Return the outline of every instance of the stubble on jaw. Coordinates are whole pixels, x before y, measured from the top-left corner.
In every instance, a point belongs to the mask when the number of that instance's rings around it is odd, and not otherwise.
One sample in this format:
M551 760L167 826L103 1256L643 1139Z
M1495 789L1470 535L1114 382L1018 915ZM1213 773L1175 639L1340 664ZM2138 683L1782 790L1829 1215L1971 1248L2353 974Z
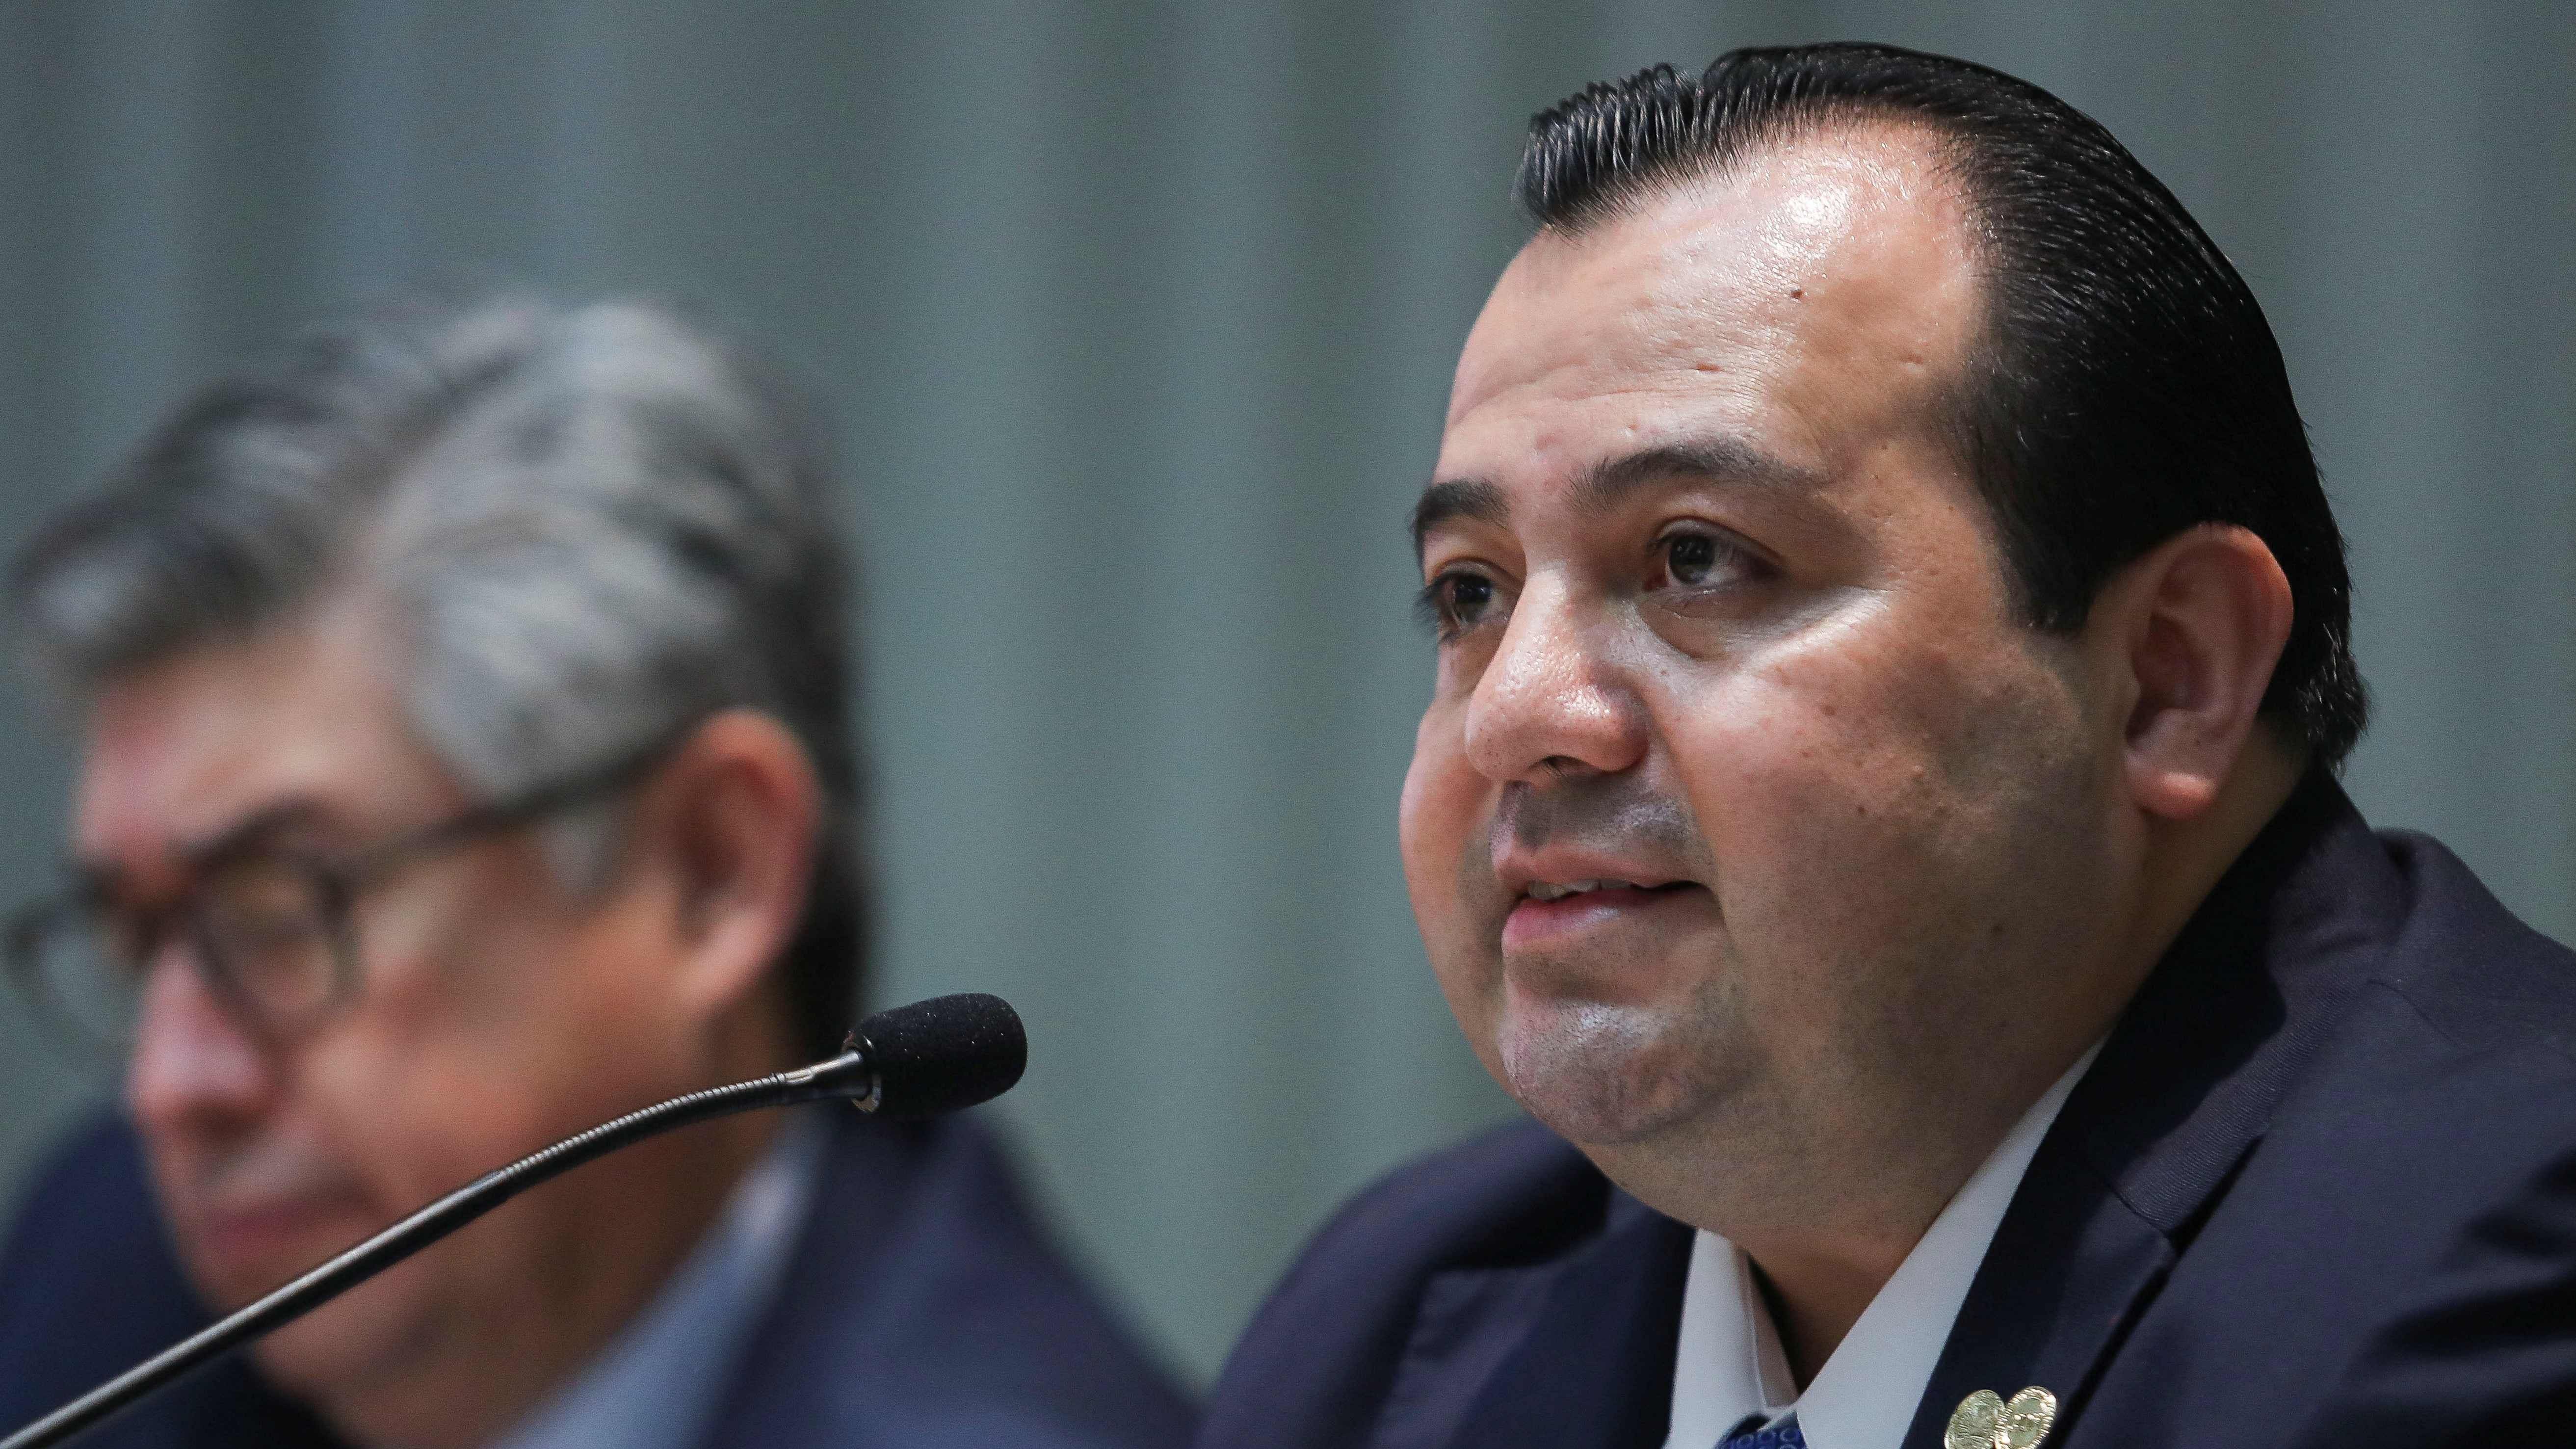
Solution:
M1704 1119L1713 1103L1735 1095L1759 1072L1748 1056L1759 1048L1740 1031L1727 1030L1733 1013L1719 1002L1730 994L1722 978L1701 985L1691 1001L1678 1008L1573 1000L1511 1008L1496 1038L1507 1089L1542 1123L1580 1147L1622 1147L1653 1140L1682 1123Z
M1638 1143L1699 1114L1759 1076L1758 1045L1744 1032L1741 983L1722 963L1708 963L1680 1000L1619 999L1615 985L1671 973L1676 963L1654 958L1655 942L1642 952L1590 948L1574 958L1531 953L1506 961L1495 946L1493 1047L1495 1072L1509 1093L1544 1124L1577 1145ZM1631 776L1562 780L1542 789L1519 783L1504 786L1495 809L1460 860L1460 895L1498 931L1515 902L1504 898L1493 864L1502 848L1536 849L1561 842L1615 856L1655 860L1714 895L1714 867L1688 803Z

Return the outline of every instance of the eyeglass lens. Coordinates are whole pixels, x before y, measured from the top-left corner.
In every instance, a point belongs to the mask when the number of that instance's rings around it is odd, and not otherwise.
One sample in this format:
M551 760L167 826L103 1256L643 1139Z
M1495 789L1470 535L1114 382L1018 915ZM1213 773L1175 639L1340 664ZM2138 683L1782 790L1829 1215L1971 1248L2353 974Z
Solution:
M58 1028L91 1045L119 1049L132 1039L139 996L125 949L109 917L65 906L22 924L20 937L12 942L14 961L34 1004Z
M46 918L36 939L19 944L35 993L64 1024L91 1040L120 1049L133 1039L144 975L175 930L216 994L268 1029L289 1026L320 1014L337 997L344 973L338 921L326 883L308 868L277 858L250 858L224 865L202 878L185 908L164 923L127 909L65 910Z

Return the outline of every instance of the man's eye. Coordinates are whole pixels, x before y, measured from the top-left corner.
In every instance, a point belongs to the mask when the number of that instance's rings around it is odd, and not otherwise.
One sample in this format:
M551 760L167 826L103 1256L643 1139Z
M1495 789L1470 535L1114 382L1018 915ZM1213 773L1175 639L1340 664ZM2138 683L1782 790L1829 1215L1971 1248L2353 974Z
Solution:
M1444 642L1476 626L1487 616L1495 600L1495 584L1487 576L1467 570L1451 570L1438 575L1424 588L1417 602L1417 611Z
M1666 579L1671 585L1683 588L1704 588L1732 583L1759 570L1760 562L1751 551L1713 533L1698 531L1679 531L1666 535L1658 544Z
M1667 544L1667 564L1674 581L1687 586L1704 585L1707 581L1707 576L1719 561L1716 541L1703 535L1684 534L1673 537Z
M140 980L163 940L164 916L159 912L146 912L125 908L102 909L92 928L95 941L103 956L102 964L128 986Z

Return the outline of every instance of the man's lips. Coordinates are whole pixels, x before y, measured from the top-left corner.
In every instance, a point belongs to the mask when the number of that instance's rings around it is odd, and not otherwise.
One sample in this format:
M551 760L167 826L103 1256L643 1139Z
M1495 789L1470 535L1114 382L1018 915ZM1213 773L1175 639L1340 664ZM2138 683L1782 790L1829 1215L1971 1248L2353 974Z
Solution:
M1523 894L1513 905L1503 924L1502 945L1505 952L1568 947L1596 932L1651 919L1706 894L1704 888L1687 880L1652 886L1608 883L1543 900L1540 895L1556 895L1554 890L1542 889L1539 894Z
M363 1236L372 1220L362 1203L350 1196L327 1194L229 1203L219 1208L201 1208L187 1215L185 1231L195 1259L206 1272L221 1278L279 1279L308 1267Z

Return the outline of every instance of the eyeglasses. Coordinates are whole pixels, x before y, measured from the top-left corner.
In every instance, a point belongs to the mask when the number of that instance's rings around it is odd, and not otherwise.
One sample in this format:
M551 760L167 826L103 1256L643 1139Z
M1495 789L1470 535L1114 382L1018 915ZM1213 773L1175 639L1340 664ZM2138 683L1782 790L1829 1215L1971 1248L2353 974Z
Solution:
M676 736L615 761L471 810L351 855L283 849L268 839L280 822L274 814L257 817L193 854L191 887L175 901L143 909L119 903L97 873L74 869L70 888L28 902L9 914L0 928L0 956L21 996L59 1033L84 1045L120 1052L132 1042L144 981L157 954L176 933L210 991L263 1039L283 1039L309 1030L353 1000L361 979L352 909L358 895L403 865L509 831L604 797L638 779L676 745Z

